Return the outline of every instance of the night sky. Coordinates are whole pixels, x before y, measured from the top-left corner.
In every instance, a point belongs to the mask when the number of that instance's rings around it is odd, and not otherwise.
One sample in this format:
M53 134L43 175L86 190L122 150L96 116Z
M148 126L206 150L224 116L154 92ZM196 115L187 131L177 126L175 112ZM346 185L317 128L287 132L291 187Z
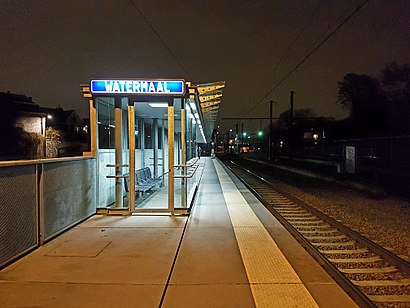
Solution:
M88 82L92 78L182 77L197 83L223 80L227 82L219 117L253 117L268 116L268 106L265 102L272 99L277 101L275 116L289 108L289 91L295 90L295 108L312 108L317 115L330 116L340 119L348 115L336 104L337 84L347 72L377 75L385 64L394 61L401 64L410 62L410 0L371 0L294 73L256 107L252 107L332 30L363 1L292 0L242 1L133 1L138 7L185 69L185 73L157 37L130 1L94 1L80 0L54 1L34 0L19 1L0 0L0 91L8 91L31 96L41 106L60 106L66 109L76 109L82 117L88 116L88 106L80 92L80 84ZM268 76L305 25L304 30L273 74Z

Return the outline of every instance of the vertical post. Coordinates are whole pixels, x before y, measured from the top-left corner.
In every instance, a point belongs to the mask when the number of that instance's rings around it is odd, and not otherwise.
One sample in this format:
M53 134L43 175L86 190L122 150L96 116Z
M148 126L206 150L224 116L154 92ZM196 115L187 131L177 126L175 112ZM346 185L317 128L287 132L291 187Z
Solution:
M90 155L96 157L97 168L95 168L96 186L96 201L97 207L100 203L99 186L100 182L99 175L99 169L100 159L97 154L98 144L98 131L97 106L98 108L96 101L90 99L89 102L90 119L89 124L90 146Z
M230 129L228 129L227 134L227 152L229 155L230 151L230 147L229 143L230 139Z
M158 119L154 117L153 121L152 134L151 134L153 138L153 172L154 178L157 178L158 176Z
M44 164L40 163L36 164L36 180L37 178L36 187L36 208L38 211L37 221L38 223L38 239L39 243L38 243L41 247L44 243Z
M162 135L161 142L162 160L162 184L164 187L165 175L165 143L166 145L165 138L165 121L163 118L162 122L162 126L161 135Z
M116 167L115 168L115 176L116 174L115 183L115 190L116 204L115 202L116 207L123 207L123 186L122 181L124 180L118 176L122 176L122 108L121 110L122 101L121 97L115 97L115 163Z
M135 108L133 103L131 106L128 106L128 127L129 149L129 179L128 210L130 214L135 208Z
M273 102L274 101L270 100L270 107L269 127L269 142L268 151L269 151L268 155L268 159L271 160L272 160L272 151L273 153L272 144L272 126L273 108Z
M173 98L168 102L168 209L173 215L174 209L174 103Z
M93 99L89 100L90 116L90 124L89 122L90 128L89 126L90 132L91 153L94 157L95 156L97 151L97 116L96 107L93 100L91 100Z
M140 125L140 130L139 128L140 136L141 154L141 168L144 168L145 166L145 126L144 122L145 123L144 119L142 119L139 121Z
M295 92L291 90L290 95L290 108L289 131L289 145L290 149L289 153L291 160L293 157L293 131L294 113L294 96Z
M185 144L185 107L184 109L185 103L185 99L181 97L181 158L182 156L181 163L182 165L186 165ZM185 178L181 177L181 203L182 207L186 207L186 191ZM183 177L185 174L185 167L182 167L181 174Z

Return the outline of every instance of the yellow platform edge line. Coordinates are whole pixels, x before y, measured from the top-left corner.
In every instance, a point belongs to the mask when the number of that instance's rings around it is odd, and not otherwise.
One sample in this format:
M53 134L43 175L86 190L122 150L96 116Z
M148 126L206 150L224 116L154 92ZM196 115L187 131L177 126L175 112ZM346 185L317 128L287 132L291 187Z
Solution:
M230 218L248 279L250 283L250 287L257 307L318 307L315 301L282 253L277 245L258 218L228 175L217 160L214 160L214 165L219 178L224 180L220 182Z

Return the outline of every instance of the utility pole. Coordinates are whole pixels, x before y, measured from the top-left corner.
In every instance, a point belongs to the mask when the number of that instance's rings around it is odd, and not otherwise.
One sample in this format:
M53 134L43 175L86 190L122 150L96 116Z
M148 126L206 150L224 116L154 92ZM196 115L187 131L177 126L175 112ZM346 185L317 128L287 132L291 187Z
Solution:
M290 124L289 133L289 144L290 152L289 150L290 158L291 160L293 157L293 130L294 112L294 96L295 92L291 90L290 95L290 121L289 126Z
M236 150L238 155L239 153L239 140L238 136L239 130L239 125L240 124L236 123L235 130L235 152Z
M241 123L241 147L243 151L244 141L244 136L243 132L244 134L243 127L243 123ZM240 154L240 151L239 152Z
M269 144L268 151L269 151L268 155L268 159L271 160L273 159L273 144L272 146L273 140L273 122L272 124L273 116L273 104L275 103L277 103L272 100L269 101L270 105L270 109L269 126Z

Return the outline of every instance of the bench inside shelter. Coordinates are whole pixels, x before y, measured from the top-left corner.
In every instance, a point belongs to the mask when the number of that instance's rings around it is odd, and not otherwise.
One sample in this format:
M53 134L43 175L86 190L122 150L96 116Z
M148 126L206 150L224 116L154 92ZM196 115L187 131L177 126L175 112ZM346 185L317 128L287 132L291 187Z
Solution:
M147 167L140 169L136 170L135 175L135 191L138 192L143 193L148 191L160 184L162 183L162 180L158 178L153 178L152 175L151 171L149 167ZM125 188L126 192L129 192L129 174L125 174L124 180Z

